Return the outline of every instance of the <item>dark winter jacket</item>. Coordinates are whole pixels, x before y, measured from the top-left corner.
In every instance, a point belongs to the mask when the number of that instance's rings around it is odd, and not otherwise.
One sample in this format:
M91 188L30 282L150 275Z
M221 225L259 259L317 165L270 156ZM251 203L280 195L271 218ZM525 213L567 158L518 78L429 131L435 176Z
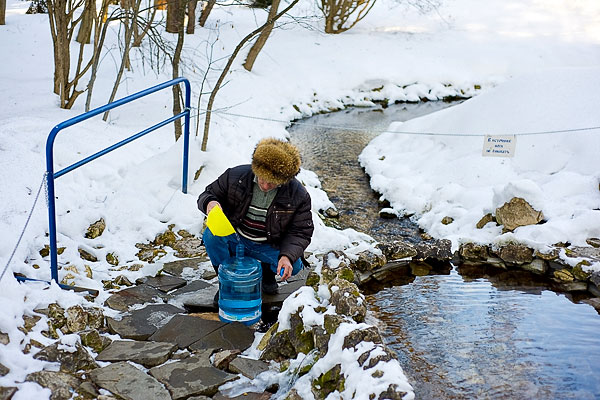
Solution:
M310 243L314 228L312 223L311 202L309 194L300 182L295 178L287 183L280 186L274 199L267 212L266 226L267 230L267 242L280 250L280 256L285 255L293 263L299 258ZM205 190L199 197L197 203L200 210L205 213L209 202L215 200L221 204L224 212L234 227L238 227L247 213L252 197L253 184L255 176L250 165L242 165L228 169L216 180L207 186Z

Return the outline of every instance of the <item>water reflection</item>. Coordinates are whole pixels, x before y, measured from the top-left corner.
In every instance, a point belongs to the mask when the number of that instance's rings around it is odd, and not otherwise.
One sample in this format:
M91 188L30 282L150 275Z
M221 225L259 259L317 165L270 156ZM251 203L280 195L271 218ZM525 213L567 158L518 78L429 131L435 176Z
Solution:
M572 303L563 295L545 290L536 295L525 291L496 287L486 279L464 280L455 269L449 275L416 277L412 284L385 289L367 298L372 310L384 324L382 328L388 345L397 352L406 374L413 380L417 398L435 399L598 399L600 394L600 321L597 314L591 306Z
M410 265L385 287L377 287L375 294L367 296L369 307L383 323L382 331L387 342L397 353L407 376L411 379L418 399L600 399L600 317L591 306L576 303L579 299L550 291L551 284L532 274L464 266L447 270L434 267L428 276L414 276ZM377 213L381 207L356 159L363 148L393 121L404 121L447 107L444 102L392 106L387 110L355 109L312 117L290 128L291 140L301 151L304 167L318 173L324 189L340 212L340 226L353 228L368 233L379 241L402 239L412 242L420 241L419 229L407 219L382 220ZM360 127L358 131L348 127Z

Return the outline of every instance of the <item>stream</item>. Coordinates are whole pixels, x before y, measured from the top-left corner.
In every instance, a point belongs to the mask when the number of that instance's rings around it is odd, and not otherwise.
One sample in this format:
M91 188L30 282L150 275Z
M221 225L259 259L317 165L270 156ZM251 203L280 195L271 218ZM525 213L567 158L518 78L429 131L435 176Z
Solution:
M600 316L590 305L578 303L578 297L552 292L549 283L525 271L502 271L485 266L465 267L452 265L450 270L438 275L417 276L409 283L387 287L367 296L369 310L381 324L380 329L388 346L396 353L418 399L600 399ZM300 121L289 128L292 143L300 149L303 167L317 173L324 189L340 214L336 224L342 228L350 227L368 234L379 241L403 240L414 243L421 240L419 228L407 218L381 219L378 213L382 207L357 159L363 148L393 121L406 121L453 105L442 102L426 103L393 105L387 108L357 108L315 116Z

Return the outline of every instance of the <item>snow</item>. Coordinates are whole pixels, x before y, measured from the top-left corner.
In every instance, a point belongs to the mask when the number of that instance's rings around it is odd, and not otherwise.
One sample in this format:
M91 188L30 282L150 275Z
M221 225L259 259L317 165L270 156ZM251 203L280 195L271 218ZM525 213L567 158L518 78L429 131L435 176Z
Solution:
M600 126L600 3L594 0L487 0L445 0L438 8L420 11L405 2L382 0L352 29L340 35L324 35L315 2L302 0L292 13L303 17L301 26L285 18L285 25L273 32L250 74L241 67L242 57L237 59L217 98L206 152L200 151L206 94L196 109L210 52L216 67L221 67L238 41L265 19L265 11L234 6L215 8L205 27L186 37L182 75L190 79L193 90L193 117L188 194L181 193L181 141L174 143L172 129L169 125L56 180L58 243L67 250L58 258L61 265L75 271L72 283L101 291L93 303L54 284L18 284L11 276L14 271L35 279L50 279L49 262L37 253L47 242L48 221L43 190L21 242L0 284L0 330L10 336L10 344L0 346L0 360L11 372L0 379L0 386L18 386L14 399L49 398L49 390L23 381L27 374L49 366L21 352L30 339L50 343L41 333L47 321L43 316L28 337L18 330L25 316L56 301L64 308L75 304L101 306L108 295L101 282L124 273L130 280L157 273L157 264L147 264L139 271L118 271L103 260L108 252L116 253L122 265L135 262L135 243L149 241L171 224L198 235L204 219L194 203L198 194L227 167L249 161L255 143L264 136L287 138L286 121L349 105L371 105L370 99L413 100L463 93L476 96L462 104L403 124L394 123L365 149L359 160L372 177L372 187L382 193L397 213L414 213L415 220L432 236L452 239L454 248L466 241L499 244L515 240L539 249L561 240L584 246L586 238L600 236L599 130L529 134ZM0 269L7 265L30 211L45 170L45 141L53 126L82 112L86 100L82 96L71 110L61 110L52 89L52 48L46 15L24 15L29 2L8 0L6 26L0 26L0 46L4 58L0 70L0 205ZM112 111L106 124L98 117L60 132L54 147L55 171L64 168L169 116L171 109L169 89ZM544 213L547 223L505 233L491 224L475 230L476 221L514 196L521 196ZM325 226L315 214L315 234L309 250L316 253L345 248L350 255L373 245L369 237L353 230L338 231ZM119 98L170 79L171 73L166 64L156 73L135 49L132 64L119 90ZM94 108L107 102L119 62L115 26L105 44L112 51L103 57L92 103ZM484 135L518 135L513 158L482 157ZM303 170L299 177L309 187L315 211L332 206L314 173ZM92 265L93 278L88 278L77 250L79 246L95 253L101 261ZM107 230L97 239L83 238L88 225L102 217L107 221ZM385 372L382 384L395 379L407 384L400 369ZM340 351L337 358L318 361L334 365L348 355ZM445 215L455 219L449 226L440 223ZM216 81L215 73L209 76L209 87ZM203 166L197 182L192 177ZM60 280L70 271L59 270ZM162 261L175 258L170 252Z

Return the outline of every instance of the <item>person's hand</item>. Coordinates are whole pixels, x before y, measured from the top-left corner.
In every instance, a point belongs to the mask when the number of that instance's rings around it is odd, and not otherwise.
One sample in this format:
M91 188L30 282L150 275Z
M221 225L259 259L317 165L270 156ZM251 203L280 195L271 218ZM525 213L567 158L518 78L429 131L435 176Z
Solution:
M292 276L292 272L293 268L290 259L286 256L281 256L278 262L277 273L279 275L281 274L281 270L284 269L284 272L282 276L282 280L285 281L290 277Z
M219 202L217 201L211 201L207 204L206 211L206 215L208 215L212 209L213 208L216 206L217 206L220 208L222 208Z

